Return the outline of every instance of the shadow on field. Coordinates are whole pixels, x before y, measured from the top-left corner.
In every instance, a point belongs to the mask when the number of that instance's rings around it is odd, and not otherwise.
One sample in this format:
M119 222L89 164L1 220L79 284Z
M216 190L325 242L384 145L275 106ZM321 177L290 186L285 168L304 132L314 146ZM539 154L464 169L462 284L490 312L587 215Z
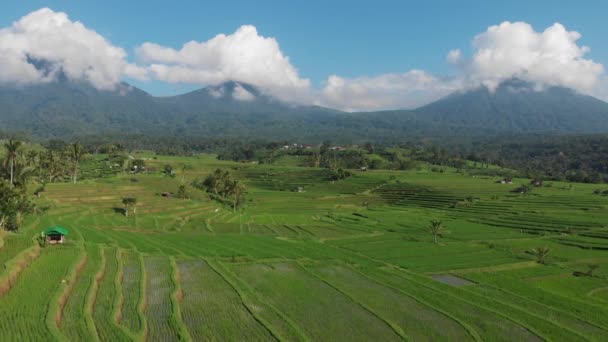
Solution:
M115 212L114 213L122 214L120 215L125 215L125 209L120 207L114 207L111 209Z

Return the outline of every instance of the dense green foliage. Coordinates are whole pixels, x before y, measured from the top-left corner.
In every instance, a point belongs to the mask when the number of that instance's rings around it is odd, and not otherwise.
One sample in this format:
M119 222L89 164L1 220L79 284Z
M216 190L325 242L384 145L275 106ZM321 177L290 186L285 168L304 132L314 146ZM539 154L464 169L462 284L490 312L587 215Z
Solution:
M157 144L154 140L178 136L185 141L202 137L232 138L236 140L261 138L316 143L328 138L340 143L360 143L371 140L377 143L394 144L413 138L433 138L451 136L485 136L504 133L541 132L577 133L608 132L608 104L563 88L534 89L531 85L515 80L503 83L494 93L484 88L464 93L457 93L418 109L365 113L347 113L314 106L301 106L284 103L263 94L252 85L231 82L172 97L154 97L136 88L123 84L117 92L100 91L83 83L59 82L19 88L0 87L0 121L4 130L20 131L34 138L95 139L111 136L141 135L140 139L151 141L149 147ZM233 97L236 87L244 88L256 98L250 101L238 101Z
M518 170L521 176L532 178L540 176L555 180L598 183L608 181L608 137L604 135L519 135L517 136L505 136L491 139L487 138L476 139L469 143L456 143L449 147L451 152L457 151L471 160L493 164Z

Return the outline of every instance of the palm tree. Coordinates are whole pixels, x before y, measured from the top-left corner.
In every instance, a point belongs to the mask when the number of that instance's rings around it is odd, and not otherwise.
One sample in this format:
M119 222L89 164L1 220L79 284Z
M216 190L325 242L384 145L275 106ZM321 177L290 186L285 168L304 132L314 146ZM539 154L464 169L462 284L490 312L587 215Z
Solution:
M57 155L57 153L49 149L44 158L44 165L46 166L48 174L48 180L50 184L53 180L57 179L63 176L64 172L64 164L61 157Z
M245 186L240 181L236 180L232 182L231 183L230 187L230 191L234 196L234 201L233 210L235 213L237 208L243 201L243 194L245 190Z
M163 174L167 177L174 177L175 175L175 173L172 166L169 164L165 164L163 168Z
M591 264L587 265L588 269L587 274L588 276L593 277L594 272L599 268L599 265L597 264Z
M126 217L128 217L129 213L129 207L131 206L135 206L137 202L137 199L134 197L124 197L122 200L122 202L124 206L124 212ZM133 211L135 212L135 207Z
M536 247L538 248L534 248L531 250L531 254L535 256L537 258L537 262L541 264L546 264L546 259L550 251L551 250L547 247Z
M434 236L434 243L438 245L438 237L444 237L442 236L448 233L449 233L445 228L440 220L431 220L428 229L430 233Z
M183 185L185 181L185 173L187 166L186 164L182 164L181 169L181 184Z
M76 184L77 180L78 170L79 164L84 154L84 152L82 146L78 142L74 142L76 143L71 144L68 151L70 159L72 163L73 169L73 183Z
M25 187L30 178L33 176L35 171L33 167L32 167L26 166L28 167L21 167L15 170L13 177L14 185L18 187Z
M6 158L4 162L4 167L8 167L10 171L10 184L13 185L14 183L14 175L16 164L17 157L19 156L19 152L22 144L22 142L17 140L9 139L4 145L7 151Z

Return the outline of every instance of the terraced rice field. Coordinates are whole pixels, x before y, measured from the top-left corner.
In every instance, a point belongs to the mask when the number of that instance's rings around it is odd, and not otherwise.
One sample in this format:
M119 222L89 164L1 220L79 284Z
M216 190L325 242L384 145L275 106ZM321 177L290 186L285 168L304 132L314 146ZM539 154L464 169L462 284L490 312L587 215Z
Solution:
M501 341L526 340L600 341L608 339L608 199L592 194L595 185L554 183L524 196L509 191L530 180L517 179L513 185L495 184L495 179L475 177L450 171L444 173L380 171L356 172L354 176L338 182L329 181L325 170L299 167L287 160L278 165L253 165L218 161L212 156L185 158L159 156L150 166L159 170L164 164L188 164L184 184L222 167L230 170L247 184L246 208L235 211L214 201L198 189L190 188L192 199L163 198L157 193L177 190L182 177L168 178L159 174L127 175L114 173L95 163L87 166L87 178L77 184L49 184L38 204L47 211L27 217L24 228L17 233L2 233L0 240L0 341L32 340L107 341L303 340L468 340ZM54 225L66 226L70 232L66 245L40 248L34 240L41 230ZM441 220L448 231L436 245L427 229L430 220ZM137 196L137 212L127 218L122 213L121 197ZM546 264L539 264L529 251L540 246L550 248ZM438 275L466 279L468 287L438 281ZM304 187L304 192L292 192L294 187ZM589 265L599 266L589 275Z

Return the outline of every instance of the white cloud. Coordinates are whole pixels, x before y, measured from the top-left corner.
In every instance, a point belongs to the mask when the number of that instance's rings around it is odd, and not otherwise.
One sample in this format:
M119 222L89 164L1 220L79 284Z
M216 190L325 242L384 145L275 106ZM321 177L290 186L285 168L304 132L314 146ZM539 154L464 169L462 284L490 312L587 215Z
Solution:
M222 88L209 88L208 91L210 95L217 99L218 99L224 96L224 89Z
M413 108L430 102L459 89L459 84L458 80L442 79L421 70L412 70L405 73L399 74L395 73L379 75L374 77L344 78L334 75L330 76L321 92L319 104L349 111L406 108Z
M549 27L542 32L536 32L531 25L523 22L504 22L499 25L489 27L486 32L477 35L473 41L474 55L463 65L464 76L472 86L483 84L493 91L504 79L517 78L534 83L539 87L550 86L562 86L572 88L583 93L594 93L604 76L604 66L584 57L591 50L585 46L578 46L577 41L582 36L576 31L567 31L563 25L557 23Z
M115 89L120 82L123 76L127 76L140 79L146 79L146 70L126 62L126 52L121 48L114 46L99 34L76 21L71 21L65 13L55 12L47 8L42 8L23 17L11 26L0 30L0 82L22 84L48 82L55 80L61 75L72 80L86 80L99 89Z
M463 59L462 53L460 49L454 49L450 51L449 52L446 58L446 59L448 63L454 65L458 65L462 63Z
M399 74L386 74L373 77L345 78L334 75L329 77L322 92L320 104L346 110L365 110L395 108L411 108L428 103L451 92L485 86L492 91L505 80L517 78L530 82L539 90L549 86L563 86L604 99L608 99L608 81L604 73L604 66L584 57L591 49L577 44L581 36L578 32L566 30L563 25L556 23L542 32L536 32L531 25L521 22L512 23L505 22L499 25L490 27L484 32L475 37L472 44L474 56L466 58L460 49L450 50L446 57L446 61L457 68L458 73L450 77L437 77L425 71L414 70Z
M229 34L220 34L206 41L191 41L176 49L148 42L137 47L135 51L141 66L127 62L127 53L78 21L69 20L67 14L44 8L25 16L8 27L0 29L0 83L13 83L22 84L50 82L60 77L89 82L99 89L115 89L125 76L143 80L149 77L165 82L213 85L228 81L249 83L257 87L264 93L284 101L299 103L311 103L351 111L418 107L453 92L483 85L493 90L506 79L518 78L535 84L538 90L548 86L563 86L608 100L608 84L603 65L588 58L589 48L578 44L581 35L557 23L539 33L531 25L521 22L507 22L491 27L473 38L471 56L467 56L459 49L452 49L446 56L446 62L454 67L455 73L448 77L442 77L423 70L414 70L362 77L329 76L321 88L313 88L309 80L300 76L297 69L284 54L275 38L261 36L254 26L246 25ZM233 98L245 101L252 100L255 96L239 85L232 94ZM221 90L210 90L211 95L218 97L224 96Z
M235 100L242 101L250 101L255 99L255 95L254 95L248 91L239 84L237 84L234 89L232 96Z
M228 35L220 34L205 42L192 41L185 44L178 50L152 43L144 43L136 49L136 54L141 62L146 64L153 77L159 80L175 83L208 84L216 84L227 81L238 81L252 84L258 87L263 91L280 99L291 101L301 101L309 98L310 81L300 77L297 70L283 53L276 39L264 37L259 34L254 26L246 25L241 27L235 32Z

